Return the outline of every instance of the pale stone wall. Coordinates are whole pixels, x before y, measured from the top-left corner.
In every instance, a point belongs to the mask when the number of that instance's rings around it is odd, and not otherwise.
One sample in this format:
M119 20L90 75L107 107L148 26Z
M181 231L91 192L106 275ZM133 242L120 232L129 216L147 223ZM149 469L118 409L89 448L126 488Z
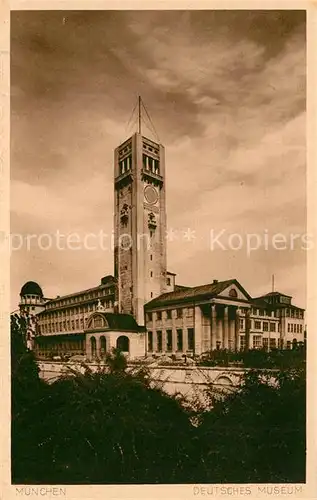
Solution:
M241 377L246 370L241 368L202 367L190 366L177 366L173 367L169 366L148 366L153 386L159 386L166 392L172 395L178 393L184 396L189 400L193 398L198 397L201 401L203 400L204 392L210 384L217 389L222 389L233 390L239 386L241 381ZM39 361L40 375L44 380L51 381L56 380L66 369L67 363L43 361ZM91 368L96 370L99 365L95 363L88 363ZM129 365L128 369L134 370L137 365ZM77 366L73 362L67 366ZM80 370L80 364L76 367Z

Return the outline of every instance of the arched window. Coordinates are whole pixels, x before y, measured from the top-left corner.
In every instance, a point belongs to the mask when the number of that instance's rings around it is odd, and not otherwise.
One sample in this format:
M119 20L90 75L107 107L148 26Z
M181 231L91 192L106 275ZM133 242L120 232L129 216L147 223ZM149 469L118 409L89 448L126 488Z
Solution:
M90 341L91 349L91 353L92 357L96 357L96 341L95 337L91 337Z
M237 298L238 295L236 290L233 288L229 291L229 297L236 298Z
M106 348L106 338L103 336L101 336L100 339L100 354L103 355L105 354L107 349Z
M129 352L129 338L126 336L119 336L117 340L117 348L124 352Z

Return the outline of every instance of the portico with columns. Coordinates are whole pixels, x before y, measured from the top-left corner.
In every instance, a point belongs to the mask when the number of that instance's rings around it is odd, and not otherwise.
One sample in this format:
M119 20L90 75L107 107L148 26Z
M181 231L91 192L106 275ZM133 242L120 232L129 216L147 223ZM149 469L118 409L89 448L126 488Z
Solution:
M245 317L250 307L250 296L236 280L228 280L224 282L219 282L215 280L212 284L199 287L189 288L182 287L155 299L145 306L146 314L146 325L148 333L147 350L150 354L154 352L176 354L180 352L191 355L199 355L207 351L221 349L236 350L240 349L240 319ZM169 331L172 336L172 345L168 347L165 342ZM158 350L158 334L161 339ZM190 341L194 335L194 342Z

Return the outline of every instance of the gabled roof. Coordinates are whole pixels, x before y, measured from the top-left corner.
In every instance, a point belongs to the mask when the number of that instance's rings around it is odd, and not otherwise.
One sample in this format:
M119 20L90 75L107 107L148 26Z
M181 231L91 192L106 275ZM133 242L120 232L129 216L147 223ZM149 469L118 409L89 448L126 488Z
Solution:
M249 300L251 299L250 295L245 290L236 279L232 279L224 281L216 281L210 284L202 285L194 287L178 287L175 291L171 292L165 293L147 303L144 308L148 309L181 302L190 302L198 300L206 300L217 296L218 295L231 285L236 285L247 298Z

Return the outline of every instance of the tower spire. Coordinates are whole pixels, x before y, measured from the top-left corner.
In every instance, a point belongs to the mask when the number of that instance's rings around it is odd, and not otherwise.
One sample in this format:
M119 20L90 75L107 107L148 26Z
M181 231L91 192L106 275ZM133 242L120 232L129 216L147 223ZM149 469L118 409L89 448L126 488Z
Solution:
M138 96L138 131L140 135L141 133L141 106L142 102L141 100L141 96Z

